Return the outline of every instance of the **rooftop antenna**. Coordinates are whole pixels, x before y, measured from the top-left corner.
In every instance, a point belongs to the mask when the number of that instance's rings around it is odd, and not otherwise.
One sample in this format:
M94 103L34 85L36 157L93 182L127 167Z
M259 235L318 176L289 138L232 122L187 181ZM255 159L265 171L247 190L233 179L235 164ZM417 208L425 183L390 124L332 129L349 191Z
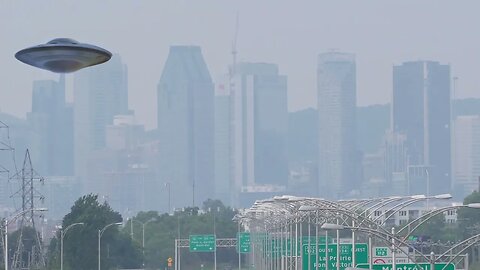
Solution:
M230 70L230 77L234 77L233 76L235 73L236 66L237 60L236 61L237 55L237 42L239 26L239 14L237 10L236 17L236 21L235 26L234 37L232 43L232 52L231 50L232 58L232 66Z

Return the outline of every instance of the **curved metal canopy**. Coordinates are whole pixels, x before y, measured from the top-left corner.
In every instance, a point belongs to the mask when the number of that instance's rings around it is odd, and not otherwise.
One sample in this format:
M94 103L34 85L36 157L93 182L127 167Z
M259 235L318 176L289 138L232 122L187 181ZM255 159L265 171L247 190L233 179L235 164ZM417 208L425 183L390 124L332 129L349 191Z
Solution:
M106 62L111 58L112 54L108 51L104 49L90 44L80 43L75 40L66 38L58 38L50 41L50 42L21 50L15 54L16 59L22 62L35 67L58 73L68 73L76 71L86 67L97 65Z

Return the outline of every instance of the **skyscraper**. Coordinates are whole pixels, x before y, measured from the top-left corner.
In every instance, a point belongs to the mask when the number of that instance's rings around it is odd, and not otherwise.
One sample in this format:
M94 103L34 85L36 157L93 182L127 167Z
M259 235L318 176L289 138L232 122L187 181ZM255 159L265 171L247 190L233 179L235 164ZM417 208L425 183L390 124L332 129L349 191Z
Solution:
M384 163L386 184L389 188L383 190L382 196L401 195L408 195L410 192L410 187L408 181L408 160L406 142L406 135L401 133L395 133L388 129L385 133L383 145Z
M331 198L340 198L355 190L359 184L358 165L358 156L356 146L356 69L355 58L354 54L335 52L321 53L318 57L317 79L319 124L319 176L318 195Z
M48 80L38 81L34 81L32 95L32 110L28 115L28 120L33 132L32 141L32 160L36 169L40 174L48 176L62 176L73 175L73 116L72 107L66 104L65 97L65 82L64 75L61 75L60 81Z
M215 194L214 198L219 200L228 205L232 205L232 185L230 169L230 158L231 154L230 147L230 95L228 85L228 78L222 78L220 83L217 84L215 90L215 124L214 145L215 151L214 153L215 159L214 163L215 167Z
M468 195L475 190L478 190L479 184L478 178L480 175L480 116L476 115L470 115L468 116L458 116L455 121L455 151L454 155L455 165L454 184L456 195L463 197Z
M194 204L198 206L206 199L213 197L214 164L214 87L206 64L203 58L200 47L194 46L171 46L158 86L158 128L160 145L159 162L160 181L171 183L172 194L178 194L172 197L172 207L181 207Z
M450 102L450 66L431 61L407 62L393 68L393 97L392 126L394 132L400 132L406 135L406 143L409 165L414 166L416 171L422 166L426 176L425 192L432 194L450 192L451 182ZM410 186L415 185L410 178Z
M88 193L96 191L96 185L94 179L87 178L88 166L88 158L92 151L104 148L106 143L106 126L113 124L114 115L121 115L130 114L128 107L128 96L127 69L126 65L122 63L120 56L117 54L107 63L77 72L74 79L74 126L75 176L79 177L82 181L88 181L84 187Z
M288 166L287 143L288 121L287 94L287 77L279 74L278 65L265 63L240 63L235 65L231 88L231 109L232 177L237 192L248 185L250 190L255 190L255 186L268 191L268 186L281 186L285 187L288 183Z

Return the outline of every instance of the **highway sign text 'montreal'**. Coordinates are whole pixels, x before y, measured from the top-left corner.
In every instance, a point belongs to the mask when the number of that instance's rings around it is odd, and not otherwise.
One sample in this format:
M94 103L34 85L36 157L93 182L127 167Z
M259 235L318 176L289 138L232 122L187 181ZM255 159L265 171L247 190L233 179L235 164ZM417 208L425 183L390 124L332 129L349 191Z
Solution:
M189 240L189 248L190 252L214 252L216 247L216 240L215 235L190 235Z
M432 270L430 264L428 263L409 263L405 264L396 264L396 270ZM451 263L447 265L446 263L436 263L433 270L455 270L455 266ZM392 264L375 264L371 266L373 270L393 270L392 268ZM357 264L357 268L362 268L369 269L369 265L366 263L359 263L361 264Z

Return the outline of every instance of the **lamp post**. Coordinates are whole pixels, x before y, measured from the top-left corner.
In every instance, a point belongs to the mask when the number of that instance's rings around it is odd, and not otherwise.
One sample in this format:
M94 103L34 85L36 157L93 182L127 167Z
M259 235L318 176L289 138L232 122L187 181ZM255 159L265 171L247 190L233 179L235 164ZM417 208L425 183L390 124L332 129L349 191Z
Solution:
M131 223L136 222L142 226L142 248L145 248L145 228L147 224L151 222L156 221L155 219L151 219L145 222L141 222L141 221L131 218ZM131 228L132 232L131 230L132 239L133 241L133 228Z
M11 218L9 219L5 218L4 220L4 224L5 242L4 261L5 266L5 270L8 270L8 225L19 217L26 213L31 211L36 212L41 212L49 210L46 208L35 208L33 209L27 209L20 212Z
M130 219L131 225L131 237L133 242L133 222L136 222L142 226L142 249L143 259L142 266L145 266L144 255L145 257L145 228L147 224L153 221L155 221L155 219L151 219L145 222L142 222L133 218Z
M171 210L171 184L170 182L166 182L164 185L168 192L168 210L167 212L170 216Z
M429 166L425 167L425 171L427 179L426 178L427 185L426 190L427 196L428 198L430 195L430 176L428 168L428 167ZM426 206L428 212L429 209L429 199L427 198L426 201Z
M102 229L100 230L99 228L98 233L98 270L101 270L101 237L106 230L110 227L114 225L122 225L122 223L120 222L116 223L112 223L107 225Z
M64 245L64 237L68 230L73 227L77 225L84 225L83 221L78 223L75 223L71 224L64 229L65 230L61 229L60 233L61 231L60 254L60 269L63 270L63 263Z
M238 264L238 269L241 270L241 254L240 243L240 239L241 225L242 217L240 214L236 214L233 218L232 221L237 222L237 240Z
M395 270L396 270L396 251L395 246L396 248L395 237L395 228L394 225L391 229L392 238L391 240L392 260L392 269Z
M316 228L315 239L316 237L314 252L315 250L316 256L315 254L316 260L316 269L318 269L318 227L317 220L318 216L316 214L315 216L315 220ZM302 212L308 212L317 211L317 207L316 207L312 205L301 205L298 210ZM311 247L311 243L310 236L311 238L310 231L310 215L308 215L308 251L312 251ZM311 270L311 257L309 254L308 259L308 270ZM326 249L328 249L328 240L326 243ZM328 270L328 264L326 269L327 270ZM325 234L328 234L327 230ZM328 253L325 255L328 256ZM326 235L326 239L328 238Z
M438 194L440 195L429 196L421 195L415 196L415 197L411 199L398 204L385 211L387 213L392 212L387 216L385 217L383 222L380 224L382 225L389 219L402 209L417 202L424 200L432 199L447 200L452 198L452 194ZM381 216L379 216L373 221L377 221Z
M331 230L336 230L338 236L338 231L344 229L345 227L345 226L337 224L325 223L320 227L325 230L325 233L326 239L328 239L328 231ZM339 246L340 244L337 238L337 267L338 269L340 264L339 255L340 255L339 250ZM328 270L328 263L329 265L328 258L328 241L327 241L326 248L326 270Z

